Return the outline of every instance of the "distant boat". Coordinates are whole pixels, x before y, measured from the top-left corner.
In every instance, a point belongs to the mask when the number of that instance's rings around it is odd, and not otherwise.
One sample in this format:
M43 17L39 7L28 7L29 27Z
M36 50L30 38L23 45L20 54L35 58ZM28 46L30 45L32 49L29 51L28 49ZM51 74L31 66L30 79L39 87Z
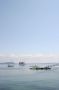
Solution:
M50 70L52 68L48 66L44 67L39 67L36 65L34 66L33 66L29 69L36 70Z
M26 63L22 61L24 60L20 58L19 65L24 66L25 64Z
M12 64L8 64L8 67L14 67L14 65Z
M19 62L19 65L25 65L25 63L23 62Z

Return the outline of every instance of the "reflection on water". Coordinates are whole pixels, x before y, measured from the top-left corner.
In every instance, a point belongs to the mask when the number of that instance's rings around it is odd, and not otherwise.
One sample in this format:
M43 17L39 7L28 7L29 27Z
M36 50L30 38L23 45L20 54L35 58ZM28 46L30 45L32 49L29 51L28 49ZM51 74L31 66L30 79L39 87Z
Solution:
M39 70L41 71L31 70L30 71L29 67L36 64L27 64L24 66L20 66L17 64L13 67L8 67L7 65L3 65L1 66L0 64L0 90L59 90L59 67L52 67L52 69L47 71L43 71ZM49 64L40 64L40 66L44 66Z

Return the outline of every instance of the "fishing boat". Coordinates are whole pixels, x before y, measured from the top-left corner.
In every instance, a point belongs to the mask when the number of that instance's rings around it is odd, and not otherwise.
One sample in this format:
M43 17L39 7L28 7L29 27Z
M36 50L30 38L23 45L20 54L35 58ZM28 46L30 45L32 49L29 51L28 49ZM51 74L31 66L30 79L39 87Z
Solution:
M23 62L19 62L19 65L25 65L25 63Z
M36 65L31 67L30 68L30 69L35 70L50 70L52 68L48 66L44 67L39 67Z
M26 63L22 61L24 60L20 58L19 65L24 66L25 64Z

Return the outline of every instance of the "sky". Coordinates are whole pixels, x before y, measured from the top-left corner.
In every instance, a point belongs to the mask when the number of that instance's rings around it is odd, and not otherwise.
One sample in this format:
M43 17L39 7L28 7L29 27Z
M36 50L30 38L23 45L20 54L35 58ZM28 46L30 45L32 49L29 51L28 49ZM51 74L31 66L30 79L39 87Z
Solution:
M28 54L28 55L31 54L59 54L59 0L0 0L0 54Z

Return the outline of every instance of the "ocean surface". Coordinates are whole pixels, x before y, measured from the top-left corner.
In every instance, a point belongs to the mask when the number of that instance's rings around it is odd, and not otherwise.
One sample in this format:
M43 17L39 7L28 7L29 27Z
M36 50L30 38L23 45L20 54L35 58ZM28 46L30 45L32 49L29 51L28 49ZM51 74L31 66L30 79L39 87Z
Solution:
M37 71L35 70L31 70L29 69L30 67L31 66L35 64L27 64L24 66L20 66L17 64L13 67L8 67L8 66L3 64L2 66L0 63L0 90L59 90L59 66L53 66L51 70L37 70ZM51 64L39 64L38 65L44 66L47 65L45 66L49 65L53 65Z

